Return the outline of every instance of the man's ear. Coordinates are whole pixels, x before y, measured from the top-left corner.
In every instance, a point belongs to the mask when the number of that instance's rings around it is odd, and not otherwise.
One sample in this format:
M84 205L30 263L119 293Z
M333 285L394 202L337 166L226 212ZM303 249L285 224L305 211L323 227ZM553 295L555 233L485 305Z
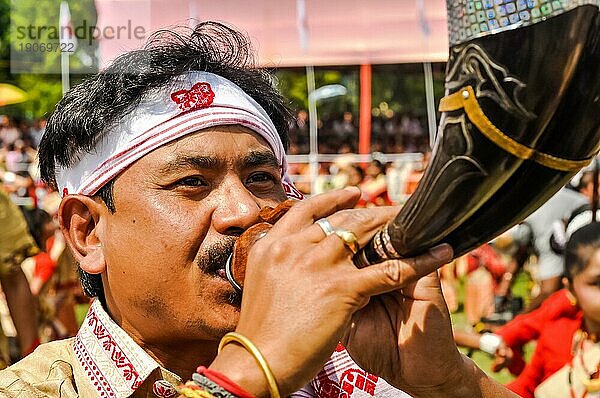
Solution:
M105 271L106 264L101 241L98 232L99 221L101 216L107 212L100 203L96 202L93 198L81 195L68 195L63 198L59 208L58 216L61 230L72 253L83 271L92 274L99 274Z

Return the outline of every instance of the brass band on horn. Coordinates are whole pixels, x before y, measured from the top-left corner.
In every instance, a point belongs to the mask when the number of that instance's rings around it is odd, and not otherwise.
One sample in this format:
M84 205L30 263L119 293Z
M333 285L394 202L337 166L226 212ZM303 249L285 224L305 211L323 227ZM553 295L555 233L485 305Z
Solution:
M562 171L577 171L586 166L592 161L593 156L582 160L576 160L564 159L540 152L534 149L521 144L508 136L498 129L485 115L478 103L472 87L466 86L458 92L442 98L438 109L443 112L448 111L454 111L463 108L470 121L475 124L482 133L489 139L505 151L514 156L521 159L531 159L536 162L549 168Z

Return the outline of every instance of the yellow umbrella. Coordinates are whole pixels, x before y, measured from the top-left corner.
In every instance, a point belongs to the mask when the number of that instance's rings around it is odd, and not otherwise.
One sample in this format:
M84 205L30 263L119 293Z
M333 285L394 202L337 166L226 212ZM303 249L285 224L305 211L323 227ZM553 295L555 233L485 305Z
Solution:
M26 101L29 98L26 92L19 88L10 84L0 83L0 106L19 103Z

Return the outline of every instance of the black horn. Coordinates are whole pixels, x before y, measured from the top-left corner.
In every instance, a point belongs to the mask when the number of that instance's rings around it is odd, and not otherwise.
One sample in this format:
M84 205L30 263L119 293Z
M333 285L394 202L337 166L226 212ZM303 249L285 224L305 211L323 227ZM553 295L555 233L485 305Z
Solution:
M415 255L439 243L450 243L458 256L489 240L522 220L558 190L598 152L600 136L599 1L580 2L571 0L548 2L538 0L463 2L448 0L449 27L451 48L447 66L446 93L440 103L441 119L431 161L417 189L394 220L376 234L373 240L355 256L355 263L361 267L388 259Z

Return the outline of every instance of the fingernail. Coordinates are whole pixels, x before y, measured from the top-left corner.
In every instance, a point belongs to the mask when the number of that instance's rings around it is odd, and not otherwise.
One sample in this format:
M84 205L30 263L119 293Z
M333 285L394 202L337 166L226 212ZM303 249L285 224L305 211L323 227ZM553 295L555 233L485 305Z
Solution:
M438 260L441 261L448 261L452 259L453 250L449 244L442 244L429 249L429 253Z

